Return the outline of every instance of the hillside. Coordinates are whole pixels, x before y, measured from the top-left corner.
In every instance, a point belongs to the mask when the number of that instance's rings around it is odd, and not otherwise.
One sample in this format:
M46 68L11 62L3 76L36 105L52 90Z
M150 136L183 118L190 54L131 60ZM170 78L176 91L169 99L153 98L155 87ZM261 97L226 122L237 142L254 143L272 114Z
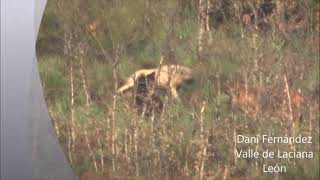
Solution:
M68 159L77 175L83 179L232 179L319 179L319 63L320 3L316 0L279 1L263 0L232 1L228 0L202 0L194 1L172 0L137 0L133 1L117 0L92 1L80 0L48 0L37 42L37 53L40 73L46 100L58 138ZM164 64L177 64L192 68L194 81L190 84L183 84L178 91L181 100L176 100L168 93L156 90L155 97L162 105L161 111L155 112L152 108L147 116L134 105L135 95L133 91L123 94L115 94L116 89L122 85L129 75L140 69L157 68L162 57ZM276 160L268 159L242 159L236 157L236 150L249 148L255 149L310 151L314 152L314 157L309 159L285 158ZM312 144L270 144L256 143L240 144L235 142L238 134L253 136L260 134L279 136L312 136ZM278 163L287 167L287 173L271 174L261 172L264 163L274 164Z

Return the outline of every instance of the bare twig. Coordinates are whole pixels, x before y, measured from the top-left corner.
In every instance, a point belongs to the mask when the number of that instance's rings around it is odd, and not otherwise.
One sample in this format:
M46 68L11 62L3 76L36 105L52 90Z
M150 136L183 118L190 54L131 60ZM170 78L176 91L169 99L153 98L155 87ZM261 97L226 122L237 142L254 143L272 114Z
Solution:
M290 93L289 87L286 74L285 73L283 77L284 79L285 87L285 91L287 98L287 103L286 103L288 107L289 113L290 114L288 114L290 123L291 133L292 136L295 136L295 124L293 116L292 103ZM294 145L292 144L289 145L294 149Z
M204 175L204 170L205 162L207 154L207 147L208 141L206 133L205 134L204 129L203 114L206 107L207 103L205 100L202 104L202 106L200 112L200 116L199 120L200 126L200 139L202 143L201 144L201 156L199 172L200 176L200 180L202 180Z
M199 26L198 39L197 52L198 56L198 60L201 62L203 59L203 47L204 35L207 29L206 26L206 19L207 15L206 15L207 10L206 8L207 0L199 0L198 11L198 18Z
M80 72L82 80L83 88L84 91L86 96L86 105L88 108L91 104L91 100L87 85L86 79L85 77L84 70L83 57L85 52L84 45L85 44L80 43L79 46L79 51L80 57L79 55L80 67Z
M75 131L75 126L74 107L74 73L73 64L73 60L71 57L70 62L70 86L71 92L70 96L71 96L70 108L71 112L70 125L70 135L71 139L69 139L69 158L72 165L73 162L72 152L74 152L74 147L76 138ZM65 41L64 54L68 54L72 53L71 48L71 37L72 39L70 32L65 32L64 37Z
M94 167L96 172L98 172L98 168L97 163L95 159L95 156L92 149L89 141L88 134L86 128L84 128L84 133L87 147L89 151L89 155L90 155L93 161Z
M80 65L80 72L82 83L83 89L85 93L86 97L86 109L87 107L85 114L88 116L90 108L91 102L91 100L85 75L84 71L84 67L83 60L86 49L85 45L81 43L79 43L78 50ZM98 169L97 162L92 149L90 145L87 133L87 128L85 124L84 127L83 127L85 135L86 141L90 156L92 157L92 160L96 171L97 173ZM103 161L103 150L101 149L102 145L101 147L100 145L100 151L101 163L103 167L104 162ZM99 142L99 137L98 140Z
M225 166L225 168L223 174L223 178L221 179L226 180L228 178L229 170L228 166Z
M103 148L101 140L101 139L98 135L97 140L100 150L99 148L100 161L101 169L102 173L104 170L104 163L105 165L104 160L104 155Z

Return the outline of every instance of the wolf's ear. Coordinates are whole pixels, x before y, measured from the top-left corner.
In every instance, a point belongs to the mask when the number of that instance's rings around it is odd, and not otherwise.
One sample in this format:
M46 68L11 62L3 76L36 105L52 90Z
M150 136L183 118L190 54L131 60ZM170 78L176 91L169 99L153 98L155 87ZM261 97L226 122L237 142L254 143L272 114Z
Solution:
M146 76L146 77L149 83L150 81L154 82L156 77L156 71L155 71L151 73Z
M234 86L232 82L227 80L226 81L222 81L221 84L222 89L225 93L230 94L231 94L233 87Z

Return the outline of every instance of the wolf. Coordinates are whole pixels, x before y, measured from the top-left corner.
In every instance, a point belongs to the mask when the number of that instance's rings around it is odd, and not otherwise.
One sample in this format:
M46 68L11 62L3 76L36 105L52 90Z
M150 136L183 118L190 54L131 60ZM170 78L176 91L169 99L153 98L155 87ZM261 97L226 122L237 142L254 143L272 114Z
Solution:
M129 77L123 85L117 89L116 93L123 93L129 90L140 83L142 83L138 81L143 78L144 76L148 83L149 82L155 86L153 87L157 87L165 89L170 92L173 97L179 100L179 96L177 91L180 86L184 83L187 83L192 81L193 80L192 71L190 68L180 65L163 65L159 67L151 69L141 69L137 71L131 75Z

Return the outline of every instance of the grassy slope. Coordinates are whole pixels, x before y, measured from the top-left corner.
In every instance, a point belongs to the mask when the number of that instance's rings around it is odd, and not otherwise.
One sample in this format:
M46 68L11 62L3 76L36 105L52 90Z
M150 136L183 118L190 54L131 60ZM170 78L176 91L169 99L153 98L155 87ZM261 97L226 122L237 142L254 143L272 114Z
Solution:
M85 106L85 95L82 85L78 61L75 61L75 123L76 139L73 155L75 159L73 166L78 174L94 170L93 159L98 163L98 174L106 176L134 176L138 165L139 175L149 177L179 176L186 174L193 176L198 175L199 151L204 143L201 137L199 118L203 115L205 136L208 137L208 152L205 163L205 171L209 174L218 171L221 166L232 166L234 161L233 154L233 136L235 132L254 136L258 133L284 135L287 131L282 125L281 120L262 117L257 121L230 107L227 96L223 93L217 80L217 76L223 77L223 81L232 79L240 75L247 78L250 83L257 84L260 76L262 84L271 84L282 81L276 78L282 73L282 63L288 59L288 77L293 88L300 88L307 97L316 97L314 90L319 86L319 54L317 46L301 34L292 34L283 46L283 39L274 38L270 33L260 34L254 39L254 33L249 32L241 39L239 26L227 24L221 26L212 32L212 43L205 48L208 62L201 65L197 63L195 54L196 46L197 23L195 18L181 22L176 30L176 37L172 41L176 62L193 68L195 72L195 84L183 87L180 92L182 96L182 102L175 102L169 97L166 101L166 108L162 119L153 121L149 118L140 118L129 105L133 101L129 96L123 97L118 97L115 110L112 106L113 83L111 64L96 56L89 56L84 59L86 79L92 103L89 108ZM70 74L68 62L61 54L53 53L44 53L39 59L39 67L48 107L58 127L60 141L67 155L68 149L70 113ZM138 40L135 46L126 48L126 52L120 55L121 61L116 70L119 79L123 80L136 69L147 66L157 66L159 58L159 44L147 43ZM296 165L285 159L277 162L289 165L289 173L279 176L284 179L300 179L317 179L319 175L319 155L318 152L313 160L295 161ZM308 125L312 121L313 146L302 145L297 147L306 150L319 151L319 117L317 108L313 109L306 106L306 111L310 112L298 131L303 134L307 134ZM237 177L244 176L259 179L270 177L255 168L256 161L240 160L235 168L231 170L231 176ZM203 114L199 113L203 99L209 102ZM111 146L112 136L115 140L116 154L112 154ZM112 158L116 159L116 172L112 172ZM87 130L91 153L88 148L84 128ZM278 148L286 149L286 147L274 145L269 148L274 150ZM155 41L162 38L163 34L154 35ZM243 145L242 149L255 147L251 145ZM259 59L258 68L254 64L254 59ZM252 46L253 40L257 45L257 51ZM115 111L115 118L113 122L111 111ZM194 101L189 101L192 95L196 97ZM310 107L314 102L308 101ZM263 160L256 162L261 165Z

